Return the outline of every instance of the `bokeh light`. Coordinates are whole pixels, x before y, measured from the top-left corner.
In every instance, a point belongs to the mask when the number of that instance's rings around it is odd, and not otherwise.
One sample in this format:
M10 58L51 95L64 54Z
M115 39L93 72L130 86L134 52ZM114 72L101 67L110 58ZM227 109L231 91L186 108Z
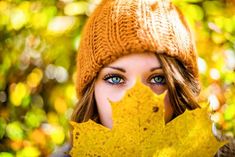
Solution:
M48 156L57 148L63 145L69 141L69 120L77 101L76 93L74 85L76 78L76 52L79 47L82 29L87 19L102 0L84 0L80 1L70 0L59 0L47 1L39 0L35 1L19 0L0 0L0 7L0 97L0 157L27 157L29 153L32 156ZM199 100L205 104L209 102L211 114L211 118L215 123L215 127L224 133L231 136L235 136L235 22L235 2L231 0L173 0L186 17L194 34L196 41L199 58L198 59L198 65L202 89Z

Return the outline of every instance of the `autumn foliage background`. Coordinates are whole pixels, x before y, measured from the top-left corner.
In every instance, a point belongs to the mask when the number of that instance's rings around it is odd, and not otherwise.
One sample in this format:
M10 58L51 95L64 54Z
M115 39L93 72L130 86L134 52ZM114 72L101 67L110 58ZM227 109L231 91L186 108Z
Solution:
M79 46L81 32L85 22L100 0L89 0L85 1L67 0L37 0L33 1L17 0L2 0L0 3L0 157L24 157L30 154L33 156L48 156L54 150L65 143L69 138L69 127L68 122L74 107L77 101L74 85L75 77L75 65L76 51ZM235 23L235 1L231 0L174 0L174 3L182 10L195 34L199 56L198 62L199 66L202 89L200 101L209 101L212 115L211 118L216 124L217 128L223 130L223 132L230 136L235 135Z

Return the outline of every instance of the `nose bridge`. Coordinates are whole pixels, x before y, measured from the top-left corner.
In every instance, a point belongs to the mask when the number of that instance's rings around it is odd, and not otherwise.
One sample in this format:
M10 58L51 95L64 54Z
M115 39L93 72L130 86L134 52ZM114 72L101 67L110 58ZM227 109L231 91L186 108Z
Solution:
M145 85L146 85L146 81L144 80L144 76L141 75L141 74L137 74L139 75L136 75L132 78L130 83L127 89L130 89L134 87L137 82L139 82Z

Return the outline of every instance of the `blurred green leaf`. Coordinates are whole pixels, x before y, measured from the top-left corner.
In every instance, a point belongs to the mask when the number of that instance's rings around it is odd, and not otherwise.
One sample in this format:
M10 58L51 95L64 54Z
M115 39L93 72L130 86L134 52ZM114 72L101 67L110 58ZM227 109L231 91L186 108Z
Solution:
M224 113L224 117L226 121L233 120L231 119L235 118L235 104L232 104L228 105L228 106L225 111Z
M27 112L25 117L25 121L28 126L34 128L39 127L42 122L46 120L46 115L44 111L42 109L38 108L33 108L33 109Z
M14 157L14 155L8 152L0 152L0 157Z
M22 103L21 106L25 108L26 108L30 105L31 99L31 97L29 96L27 96L22 99Z
M204 1L203 4L204 9L207 15L212 15L214 16L223 15L223 9L220 8L223 8L223 2L221 1L211 0L213 1Z
M42 11L34 13L32 16L31 21L31 25L36 29L45 29L47 26L50 20L55 16L56 16L57 10L58 9L54 6L48 6L50 7L46 7L42 9Z
M9 123L6 128L6 133L8 137L12 140L22 140L24 137L24 132L20 123L21 122L15 121L10 123Z
M190 16L190 19L193 19L198 21L203 19L204 15L204 13L201 7L197 5L188 5L184 8L185 10L185 15L186 13L189 18Z
M4 119L0 117L0 139L2 139L5 134L6 128L6 123ZM0 157L1 157L1 156L0 155Z

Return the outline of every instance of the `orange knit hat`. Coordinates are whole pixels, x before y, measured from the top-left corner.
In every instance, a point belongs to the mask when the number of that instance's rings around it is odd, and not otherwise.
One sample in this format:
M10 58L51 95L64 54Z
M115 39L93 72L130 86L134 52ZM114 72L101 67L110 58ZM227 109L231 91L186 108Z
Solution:
M192 39L191 33L182 15L170 1L166 0L103 0L101 4L96 9L88 20L84 28L78 53L77 60L77 79L76 88L78 97L82 96L86 87L104 66L111 63L120 57L128 54L135 53L152 52L158 54L165 54L176 58L182 62L191 73L198 79L197 56L194 43Z

